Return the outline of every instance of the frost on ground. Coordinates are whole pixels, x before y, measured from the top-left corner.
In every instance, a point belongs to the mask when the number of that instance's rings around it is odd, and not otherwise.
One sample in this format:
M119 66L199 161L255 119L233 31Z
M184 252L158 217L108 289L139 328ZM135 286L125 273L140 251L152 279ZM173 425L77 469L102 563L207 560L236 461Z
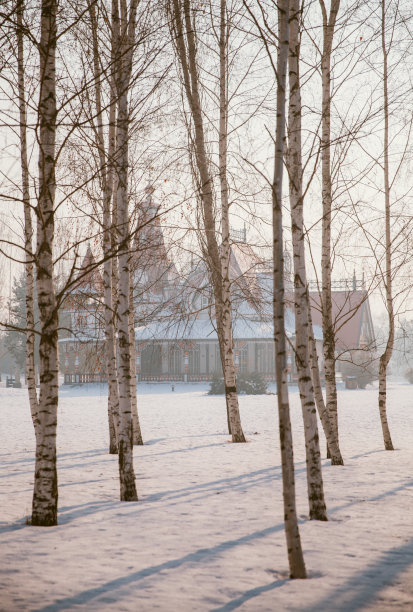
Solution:
M291 392L298 506L303 547L310 580L289 581L283 522L280 462L275 396L240 397L243 424L249 444L232 445L226 432L225 398L206 396L206 385L176 385L172 394L170 385L142 385L139 390L139 408L145 446L134 448L139 503L120 503L116 456L107 455L107 423L105 389L99 386L61 391L58 434L59 526L51 528L31 527L24 523L30 513L34 463L34 437L25 390L0 389L1 425L0 609L7 612L26 610L48 612L61 610L128 611L295 611L322 612L364 610L413 610L413 392L410 386L394 383L389 388L389 420L396 452L383 451L375 389L339 392L341 443L345 467L332 467L324 460L324 481L330 522L308 521L307 512L304 443L298 393Z

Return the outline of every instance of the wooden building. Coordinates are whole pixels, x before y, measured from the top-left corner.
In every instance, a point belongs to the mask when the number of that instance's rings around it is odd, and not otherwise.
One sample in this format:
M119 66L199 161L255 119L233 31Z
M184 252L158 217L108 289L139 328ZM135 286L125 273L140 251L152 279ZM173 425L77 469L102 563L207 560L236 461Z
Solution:
M157 207L152 200L153 189L148 187L141 209L138 224L140 228L132 245L132 264L135 310L136 370L138 379L145 381L207 381L222 372L218 342L215 328L213 298L207 270L202 259L192 260L187 270L180 274L167 252ZM247 242L245 229L232 234L230 269L234 323L234 355L236 371L247 374L257 372L268 380L275 380L272 316L272 266L260 257ZM103 289L102 277L89 247L78 272L78 281L70 295L66 299L63 314L68 331L60 340L60 363L65 383L72 384L105 380L104 334L102 297ZM374 335L367 292L353 280L353 284L344 284L333 293L333 314L336 323L338 355L374 345ZM291 279L291 261L286 252L287 301L286 314L286 332L293 342L294 336L294 320ZM319 355L322 362L322 342L320 300L317 292L311 292L314 329ZM287 356L291 382L296 379L296 368L291 350Z

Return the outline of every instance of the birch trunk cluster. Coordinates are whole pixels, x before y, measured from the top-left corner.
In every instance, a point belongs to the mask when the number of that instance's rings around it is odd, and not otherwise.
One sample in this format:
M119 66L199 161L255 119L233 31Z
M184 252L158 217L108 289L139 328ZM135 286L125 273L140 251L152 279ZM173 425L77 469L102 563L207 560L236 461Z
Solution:
M123 183L129 179L121 174L121 181L117 162L124 164L127 157L125 153L129 138L129 109L124 107L129 91L135 33L137 4L132 3L129 12L129 23L122 32L123 21L128 19L126 5L114 6L113 14L114 18L111 54L110 60L109 87L110 94L109 113L108 143L106 148L104 135L102 117L101 69L99 55L98 28L95 7L90 6L90 12L93 46L93 59L97 123L97 146L99 153L103 216L103 241L104 271L103 275L106 366L108 385L109 452L113 454L118 453L119 433L121 426L119 392L121 361L117 359L117 337L121 337L118 331L119 296L123 295L118 291L120 282L119 270L129 275L128 296L128 326L129 348L124 347L124 353L129 350L130 374L129 378L133 444L143 444L137 408L136 375L135 365L136 356L134 329L133 274L130 264L129 238L129 213L126 222L120 219L119 214L125 215L125 206L118 206L119 189L128 202L127 185L125 197ZM129 259L128 270L117 264L125 253L124 249L119 248L120 243L127 248ZM126 134L115 127L119 121L126 123ZM128 120L119 119L121 103ZM118 234L118 221L122 229ZM130 22L133 17L135 23Z

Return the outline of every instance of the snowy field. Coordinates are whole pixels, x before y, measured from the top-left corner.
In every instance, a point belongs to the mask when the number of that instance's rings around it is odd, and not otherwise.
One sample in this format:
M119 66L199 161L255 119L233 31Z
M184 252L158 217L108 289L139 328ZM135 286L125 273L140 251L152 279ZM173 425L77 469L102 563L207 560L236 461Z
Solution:
M332 467L323 459L325 490L329 516L327 524L308 520L303 435L297 390L291 392L294 434L298 509L308 580L289 581L283 522L280 461L275 396L240 397L242 420L249 444L235 446L227 441L224 397L207 397L205 385L176 385L172 394L170 385L142 385L139 390L139 412L146 446L134 449L139 503L120 503L116 456L107 455L107 426L105 388L99 386L61 391L58 438L59 526L52 528L31 527L24 523L30 513L33 478L34 437L25 390L0 389L1 430L0 609L6 612L25 610L44 612L65 610L88 611L225 611L276 612L304 610L309 612L413 610L413 387L393 382L389 390L389 421L396 452L383 451L375 389L339 392L341 443L345 467Z

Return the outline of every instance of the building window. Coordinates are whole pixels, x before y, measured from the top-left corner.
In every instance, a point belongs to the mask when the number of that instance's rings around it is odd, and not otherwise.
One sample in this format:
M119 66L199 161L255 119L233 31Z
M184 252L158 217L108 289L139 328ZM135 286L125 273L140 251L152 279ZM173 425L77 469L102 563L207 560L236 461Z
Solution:
M274 352L274 346L272 342L260 342L255 344L255 368L257 372L263 375L266 374L275 375Z
M198 343L193 349L189 351L188 356L189 360L188 358L189 373L192 374L200 374L200 347Z
M239 372L246 373L248 372L248 344L244 344L246 345L244 346L238 350L239 356Z
M145 347L143 349L141 353L141 371L142 375L156 376L162 374L162 354L161 345L155 343L153 344L149 344Z
M178 375L183 373L183 352L181 348L175 345L170 345L168 352L168 373Z

